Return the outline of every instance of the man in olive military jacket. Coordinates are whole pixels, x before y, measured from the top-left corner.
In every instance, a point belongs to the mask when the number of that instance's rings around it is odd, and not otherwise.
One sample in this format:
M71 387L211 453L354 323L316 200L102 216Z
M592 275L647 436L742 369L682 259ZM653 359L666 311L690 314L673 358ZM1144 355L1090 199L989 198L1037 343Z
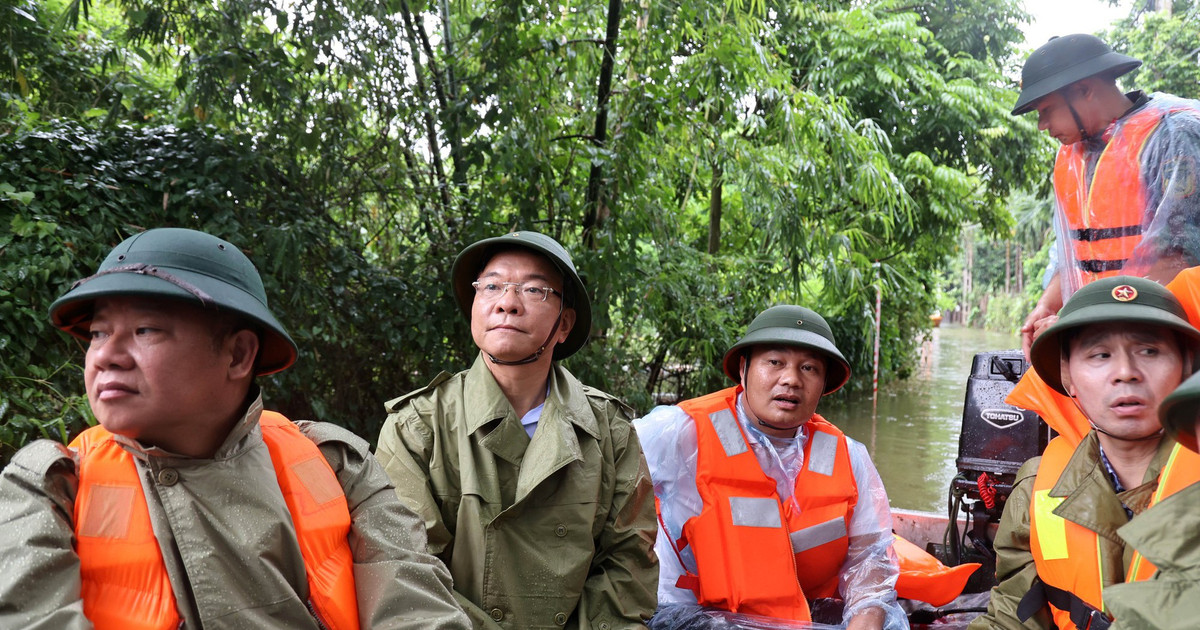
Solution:
M570 356L585 344L590 328L590 302L567 251L550 237L532 232L516 232L470 245L456 259L452 273L456 301L470 320L472 338L481 351L470 370L453 375L442 373L425 388L386 403L389 412L376 453L395 484L401 499L423 516L431 550L446 562L453 576L455 592L477 628L571 628L609 630L640 627L655 612L658 565L653 550L656 527L651 480L626 406L615 398L583 385L555 361Z

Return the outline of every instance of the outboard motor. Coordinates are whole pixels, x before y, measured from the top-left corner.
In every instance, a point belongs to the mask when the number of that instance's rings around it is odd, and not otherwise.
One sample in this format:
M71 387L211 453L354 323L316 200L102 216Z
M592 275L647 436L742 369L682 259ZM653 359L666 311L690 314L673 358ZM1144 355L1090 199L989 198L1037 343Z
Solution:
M1011 493L1017 471L1025 461L1041 454L1053 433L1036 413L1008 405L1004 401L1029 366L1020 350L1003 350L975 354L967 386L956 466L959 470L950 487L950 529L947 533L949 564L970 561L983 562L986 568L976 574L994 579L994 554L988 530L989 524L999 522L1004 504ZM967 516L968 526L965 535L960 536L957 523L960 513Z

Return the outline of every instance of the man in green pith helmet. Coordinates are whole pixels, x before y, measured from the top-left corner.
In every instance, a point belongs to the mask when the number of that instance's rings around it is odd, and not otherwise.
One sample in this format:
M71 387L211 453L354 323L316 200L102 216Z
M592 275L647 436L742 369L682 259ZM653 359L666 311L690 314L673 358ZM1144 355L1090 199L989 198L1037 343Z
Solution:
M19 450L0 478L0 624L4 629L248 628L303 629L412 628L468 628L468 621L453 599L447 569L425 549L425 535L416 516L401 504L365 441L333 424L291 420L265 409L256 377L287 369L297 358L296 345L269 308L260 276L248 258L231 243L198 231L165 227L136 234L115 247L94 275L81 280L50 306L53 324L87 342L84 375L89 404L100 425L84 431L67 447L42 439Z
M1147 508L1157 490L1180 474L1178 444L1164 433L1158 417L1161 403L1193 369L1200 332L1189 323L1184 308L1172 293L1154 281L1124 275L1095 281L1076 292L1064 306L1056 322L1035 339L1032 349L1032 366L1049 386L1074 400L1092 428L1077 445L1061 435L1050 442L1042 456L1026 462L1018 472L995 539L998 585L992 590L987 614L971 623L971 628L1093 628L1106 626L1110 618L1105 586L1142 578L1117 530Z
M1166 285L1180 270L1200 263L1200 102L1160 93L1121 92L1115 80L1139 67L1142 61L1117 53L1093 35L1074 34L1054 38L1031 54L1022 69L1022 88L1011 114L1018 115L1037 111L1039 127L1060 142L1053 177L1057 209L1055 225L1058 243L1058 265L1044 293L1022 326L1023 346L1027 356L1036 333L1050 324L1066 298L1091 281L1120 274L1147 277Z
M724 354L723 369L736 386L671 406L658 407L635 423L647 456L662 516L656 548L660 559L659 609L652 626L663 630L692 627L695 607L802 622L816 621L850 628L908 628L907 619L897 603L896 585L899 569L892 548L891 515L886 491L866 449L815 412L822 397L841 388L850 379L850 366L836 345L830 327L820 315L802 306L780 305L766 309L752 321L743 337Z
M1179 471L1172 483L1160 484L1149 509L1118 530L1118 534L1136 551L1133 562L1146 564L1143 580L1109 587L1104 592L1104 599L1115 619L1112 630L1133 630L1147 628L1183 630L1197 625L1197 603L1200 599L1200 456L1197 452L1197 436L1200 431L1200 374L1192 376L1164 400L1160 408L1160 418L1166 434L1173 437L1186 449L1176 454Z
M442 372L428 386L387 403L388 416L380 435L377 455L394 482L400 497L424 518L431 551L447 562L454 579L455 592L477 628L574 628L600 630L641 627L654 611L657 564L653 549L655 527L652 486L627 407L617 399L581 383L556 361L570 357L585 344L590 330L591 308L587 294L568 252L554 239L536 232L522 231L477 242L462 250L452 269L453 291L480 351L471 369L452 375Z

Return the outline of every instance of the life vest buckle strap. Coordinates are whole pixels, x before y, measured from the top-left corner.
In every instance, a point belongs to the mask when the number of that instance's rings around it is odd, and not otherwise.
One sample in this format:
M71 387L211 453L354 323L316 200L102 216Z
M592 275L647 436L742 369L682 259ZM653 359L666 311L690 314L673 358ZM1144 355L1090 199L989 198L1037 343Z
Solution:
M1077 615L1075 610L1072 611L1071 616L1073 622L1082 630L1108 630L1112 622L1106 614L1093 608L1087 607L1088 611L1080 611L1079 619L1076 619Z
M1126 262L1126 259L1110 260L1102 260L1090 259L1088 260L1078 260L1076 264L1082 270L1089 273L1104 273L1110 271L1117 271L1122 270Z
M1073 240L1084 241L1093 241L1120 238L1141 235L1143 231L1140 225L1125 226L1108 228L1087 228L1075 229L1071 231Z
M1030 589L1022 598L1016 611L1019 621L1025 622L1041 609L1048 604L1062 611L1067 611L1072 622L1079 630L1107 630L1112 622L1105 613L1091 606L1072 593L1044 583L1040 577L1035 577Z
M1036 612L1044 607L1048 602L1049 597L1046 590L1046 586L1039 577L1034 577L1030 589L1021 599L1017 608L1017 616L1020 621L1024 622L1031 618Z

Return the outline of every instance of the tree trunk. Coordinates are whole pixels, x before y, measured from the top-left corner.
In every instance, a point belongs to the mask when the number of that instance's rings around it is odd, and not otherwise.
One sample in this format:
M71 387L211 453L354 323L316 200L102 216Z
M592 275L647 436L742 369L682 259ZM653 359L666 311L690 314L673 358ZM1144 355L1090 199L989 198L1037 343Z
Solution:
M1017 244L1016 260L1017 264L1017 291L1019 295L1024 295L1024 279L1023 256L1023 246L1019 241Z
M597 110L592 142L602 148L607 142L607 125L608 109L619 29L622 0L609 0L603 58L597 88ZM593 246L595 232L600 226L608 212L602 183L604 175L602 165L592 160L586 192L585 203L586 213L583 221L584 241L589 248Z
M1005 244L1006 253L1005 262L1005 295L1012 295L1011 286L1011 241L1006 241Z
M721 162L717 161L713 163L712 189L710 199L710 217L708 247L708 254L713 255L718 254L721 237L722 198L723 194L723 168Z
M452 206L449 192L449 188L440 152L440 143L437 132L437 127L433 115L428 108L422 108L430 154L433 163L436 180L436 185L439 190L443 215L448 215ZM423 76L424 71L420 56L421 46L417 36L411 11L406 0L401 0L402 16L414 66L414 74L416 82L416 91L421 101L427 101L428 96Z

